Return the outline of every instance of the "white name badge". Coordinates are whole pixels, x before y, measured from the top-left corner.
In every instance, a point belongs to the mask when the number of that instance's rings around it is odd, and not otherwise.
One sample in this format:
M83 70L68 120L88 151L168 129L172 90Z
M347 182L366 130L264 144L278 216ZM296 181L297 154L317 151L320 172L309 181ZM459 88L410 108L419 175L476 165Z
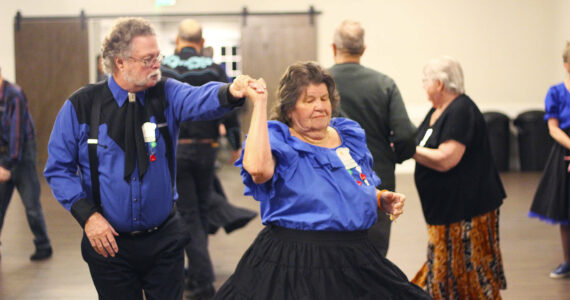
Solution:
M428 139L429 139L433 132L433 130L432 128L428 128L426 132L419 145L420 146L424 147L426 143Z
M350 152L349 148L345 147L341 147L336 149L336 153L344 165L347 170L349 170L358 167L358 165L355 160L354 160L350 154Z
M156 141L155 130L157 127L156 123L146 122L142 125L143 137L144 135L144 141L147 143L154 142Z

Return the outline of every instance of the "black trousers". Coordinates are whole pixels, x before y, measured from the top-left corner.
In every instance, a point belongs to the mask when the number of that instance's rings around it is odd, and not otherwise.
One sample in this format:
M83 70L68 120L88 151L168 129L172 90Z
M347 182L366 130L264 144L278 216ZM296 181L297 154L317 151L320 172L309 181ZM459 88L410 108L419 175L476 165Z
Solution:
M188 259L188 278L191 286L195 288L207 286L213 283L215 278L212 262L208 250L208 221L209 199L213 189L213 182L215 171L215 163L218 149L210 144L188 144L186 145L179 145L177 149L177 176L176 180L179 197L177 201L177 207L184 222L185 229L190 235L190 242L186 245L185 249Z
M183 298L184 282L184 260L183 247L187 240L183 237L181 222L178 213L173 213L158 230L146 235L132 236L125 234L116 237L119 250L115 257L106 258L95 252L84 233L81 246L83 258L88 264L92 278L100 299L111 300L143 300L143 290L147 300L161 299L174 300L179 300Z

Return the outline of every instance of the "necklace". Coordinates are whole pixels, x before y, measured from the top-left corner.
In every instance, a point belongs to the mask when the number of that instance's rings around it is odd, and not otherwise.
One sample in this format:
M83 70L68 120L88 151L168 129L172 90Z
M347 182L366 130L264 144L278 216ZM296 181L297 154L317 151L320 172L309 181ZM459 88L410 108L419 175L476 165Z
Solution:
M325 143L328 139L330 135L330 127L327 127L326 131L325 136L323 139L319 140L312 139L304 136L298 133L297 134L302 140L306 142L311 144L318 145Z

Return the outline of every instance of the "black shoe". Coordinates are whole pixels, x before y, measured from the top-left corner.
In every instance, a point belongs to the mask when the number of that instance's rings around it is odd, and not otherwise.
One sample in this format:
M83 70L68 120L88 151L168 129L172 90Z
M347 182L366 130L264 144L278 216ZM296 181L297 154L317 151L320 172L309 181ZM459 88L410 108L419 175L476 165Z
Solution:
M235 210L236 210L236 214L240 214L241 216L240 217L225 225L224 228L225 232L228 234L235 230L239 229L243 227L249 223L252 220L257 217L257 212L248 209L236 207Z
M53 252L51 247L47 248L41 249L36 249L36 252L30 256L30 260L33 261L39 261L47 259L51 257Z
M188 295L187 298L191 300L211 300L213 297L215 293L215 289L213 285L210 284L208 285L197 288L192 289Z

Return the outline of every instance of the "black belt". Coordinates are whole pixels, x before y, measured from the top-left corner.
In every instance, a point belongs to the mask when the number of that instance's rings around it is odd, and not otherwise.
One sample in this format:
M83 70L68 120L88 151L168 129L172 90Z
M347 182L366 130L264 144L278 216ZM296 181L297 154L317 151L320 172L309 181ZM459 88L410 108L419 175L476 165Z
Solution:
M154 232L159 230L161 228L173 217L176 212L176 208L175 206L169 215L162 224L159 225L151 228L140 230L128 232L119 232L119 235L135 237L139 237L148 235Z
M135 231L123 233L120 234L125 234L134 237L143 236L154 232L158 230L161 226L155 226L155 227L148 229Z
M182 138L178 140L178 144L180 145L191 144L208 144L212 146L213 147L217 147L219 146L219 142L218 144L217 139L207 138L194 139L192 138Z

